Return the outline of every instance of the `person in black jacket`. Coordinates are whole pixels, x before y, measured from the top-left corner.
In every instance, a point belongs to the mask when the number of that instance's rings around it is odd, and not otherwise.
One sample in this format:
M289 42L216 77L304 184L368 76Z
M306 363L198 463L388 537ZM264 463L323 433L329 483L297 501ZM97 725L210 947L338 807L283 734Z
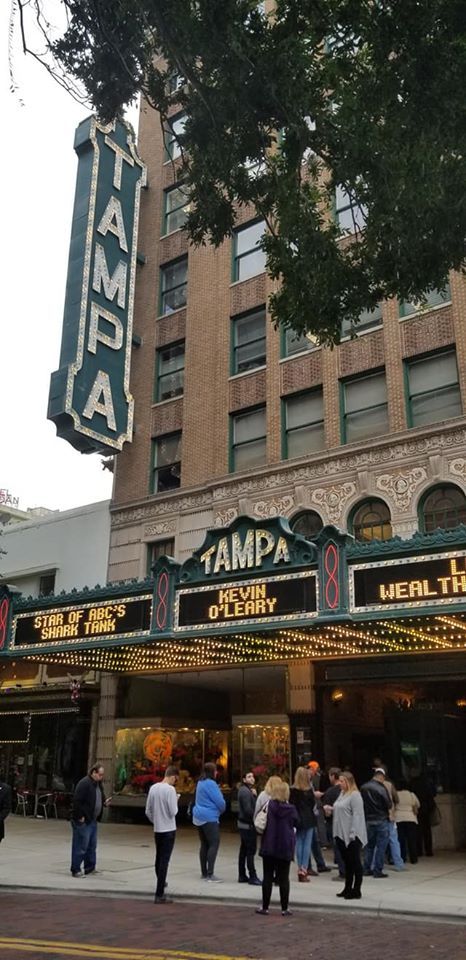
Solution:
M73 877L82 877L81 866L84 860L84 875L96 873L97 822L101 819L103 810L110 802L111 798L106 799L103 789L104 768L102 764L96 763L90 770L88 775L80 780L76 786L73 797L71 823L73 834L72 841L71 872Z
M384 785L385 779L385 770L378 766L374 771L373 778L362 786L360 791L363 799L368 838L368 843L365 849L364 860L364 875L376 878L385 878L389 875L383 872L384 861L389 839L389 814L392 804L388 791ZM374 860L374 868L371 867Z
M254 859L256 853L257 837L254 825L254 816L257 794L255 787L255 777L251 771L242 776L242 782L238 791L238 828L240 836L240 845L238 867L238 882L254 885L261 885L261 881L256 873ZM246 864L249 875L246 871Z
M296 857L298 869L298 881L303 882L309 882L309 861L313 835L317 822L314 810L316 800L311 784L310 771L304 767L298 767L295 774L294 783L290 793L290 801L297 810L298 822L296 834Z
M8 784L0 781L0 842L4 838L5 834L4 821L11 811L11 789Z

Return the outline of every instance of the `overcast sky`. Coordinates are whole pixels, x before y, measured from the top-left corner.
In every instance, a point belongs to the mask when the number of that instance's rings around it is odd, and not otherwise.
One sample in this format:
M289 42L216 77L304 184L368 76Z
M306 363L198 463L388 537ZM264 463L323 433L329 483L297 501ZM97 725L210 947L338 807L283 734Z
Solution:
M0 344L0 396L1 404L0 487L20 499L19 508L43 506L55 509L65 509L111 497L112 475L102 470L100 455L82 455L56 436L55 425L46 419L50 373L58 368L69 243L77 162L73 146L75 127L91 111L77 104L34 60L22 54L17 37L14 60L15 77L19 90L10 94L6 52L9 1L0 4L2 46L1 67L1 94L3 141L3 170L0 189L3 227L2 288L2 312Z

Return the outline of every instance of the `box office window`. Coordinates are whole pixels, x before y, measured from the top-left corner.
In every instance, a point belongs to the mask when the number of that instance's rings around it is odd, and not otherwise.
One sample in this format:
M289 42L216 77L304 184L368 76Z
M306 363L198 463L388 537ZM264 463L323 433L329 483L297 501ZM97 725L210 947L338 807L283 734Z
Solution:
M233 352L232 361L232 374L242 373L264 365L266 361L266 315L265 306L259 309L232 319Z
M260 246L261 241L265 228L265 222L261 220L234 231L233 240L233 281L242 281L265 271L266 258L265 253Z
M161 267L160 300L160 307L159 311L160 315L167 315L185 306L187 301L188 258L184 257Z
M232 471L244 470L262 465L266 462L266 413L265 406L236 415L232 417L232 433L231 466Z
M453 350L410 361L406 363L408 399L408 424L413 427L461 416L462 408L456 357L456 352Z
M388 411L385 372L378 372L370 375L342 383L342 402L343 408L342 439L344 443L359 441L374 436L379 436L388 432Z
M180 486L181 468L181 432L161 437L153 440L153 460L152 483L152 492L157 493L175 489Z
M157 351L157 375L155 400L158 402L183 395L184 383L185 349L185 341L181 342L164 347Z
M324 433L323 394L321 388L285 398L282 402L284 418L284 458L291 458L303 456L310 453L322 450L325 444Z

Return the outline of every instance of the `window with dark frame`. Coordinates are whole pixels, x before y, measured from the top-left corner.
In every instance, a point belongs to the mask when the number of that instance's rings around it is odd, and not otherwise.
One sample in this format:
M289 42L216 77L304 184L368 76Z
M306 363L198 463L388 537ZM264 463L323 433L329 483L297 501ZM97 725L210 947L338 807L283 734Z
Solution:
M265 228L265 222L261 220L235 230L233 237L233 281L242 281L265 271L266 260L265 253L260 246L261 241Z
M181 148L178 137L183 134L187 119L186 114L182 113L170 119L170 122L166 124L164 132L165 148L167 160L174 160L181 156Z
M325 449L323 398L323 392L321 388L283 398L285 439L285 458L289 459L307 455L307 454Z
M47 573L40 576L39 587L39 595L44 596L48 596L53 594L55 589L55 583L56 575L55 571L50 573Z
M188 212L188 198L184 186L175 186L164 191L164 217L163 236L182 228L186 221Z
M342 442L348 443L386 434L389 430L387 394L385 372L382 371L342 382L342 403L343 407Z
M147 544L147 575L150 576L152 569L157 560L164 556L174 557L175 549L175 541L172 537L171 539L155 541Z
M382 325L382 307L380 303L378 306L371 311L367 310L361 311L357 323L350 320L343 320L341 327L341 339L344 339L355 336Z
M232 317L232 335L233 339L232 374L242 373L266 364L266 313L265 306L258 309L236 317Z
M153 440L153 462L152 485L152 493L158 493L179 488L181 476L181 431L176 433L164 436Z
M386 504L382 501L375 499L373 500L367 500L357 505L352 514L350 526L355 539L359 541L386 540L392 538L392 530L390 510Z
M462 406L455 349L407 361L406 365L408 398L408 418L409 426L414 427L445 420L462 415Z
M157 376L155 401L159 402L179 396L183 395L184 383L185 351L185 340L177 343L168 345L157 350Z
M451 301L451 295L450 284L448 283L442 288L432 288L426 291L424 298L418 301L400 301L399 306L399 314L401 318L404 318L420 312L427 312L435 307L441 306Z
M352 233L363 230L365 226L365 221L367 214L367 207L363 204L358 203L356 196L350 193L341 185L337 185L335 192L335 219L341 231L345 233Z
M283 341L282 349L284 357L290 357L300 353L315 350L319 345L316 339L311 333L305 334L300 334L290 328L286 328L282 333Z
M323 522L321 517L316 511L310 510L305 510L296 515L289 520L289 526L293 532L302 536L309 540L315 539L323 528Z
M419 516L421 532L430 533L440 528L445 530L454 528L460 524L466 524L466 496L461 489L453 485L447 484L428 490L422 499L419 509Z
M266 410L264 406L253 410L246 411L232 416L232 433L231 466L233 472L248 469L265 464L266 460Z
M160 290L160 315L167 315L185 306L187 302L187 290L188 260L187 256L164 265L160 269L161 273Z

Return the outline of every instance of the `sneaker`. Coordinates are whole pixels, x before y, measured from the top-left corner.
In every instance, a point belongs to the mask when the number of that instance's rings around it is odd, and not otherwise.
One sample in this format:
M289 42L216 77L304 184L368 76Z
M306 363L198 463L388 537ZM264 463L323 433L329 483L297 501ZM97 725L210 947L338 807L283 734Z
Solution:
M155 896L154 900L154 904L168 904L173 903L172 899L164 895L165 896L159 897Z
M214 873L213 875L209 876L207 876L207 882L223 882L223 880L215 875Z
M72 877L77 878L84 877L84 874L80 871L71 871L71 873Z
M288 909L286 910L282 910L282 916L285 917L293 916L293 911L292 911Z
M259 915L269 915L269 913L268 909L258 908L256 908L255 913Z
M257 885L255 886L261 885L262 887L262 882L258 877L255 877L251 878L247 881L249 885Z
M377 873L373 873L373 878L376 879L384 878L388 878L388 874L382 872L382 873L375 874Z

